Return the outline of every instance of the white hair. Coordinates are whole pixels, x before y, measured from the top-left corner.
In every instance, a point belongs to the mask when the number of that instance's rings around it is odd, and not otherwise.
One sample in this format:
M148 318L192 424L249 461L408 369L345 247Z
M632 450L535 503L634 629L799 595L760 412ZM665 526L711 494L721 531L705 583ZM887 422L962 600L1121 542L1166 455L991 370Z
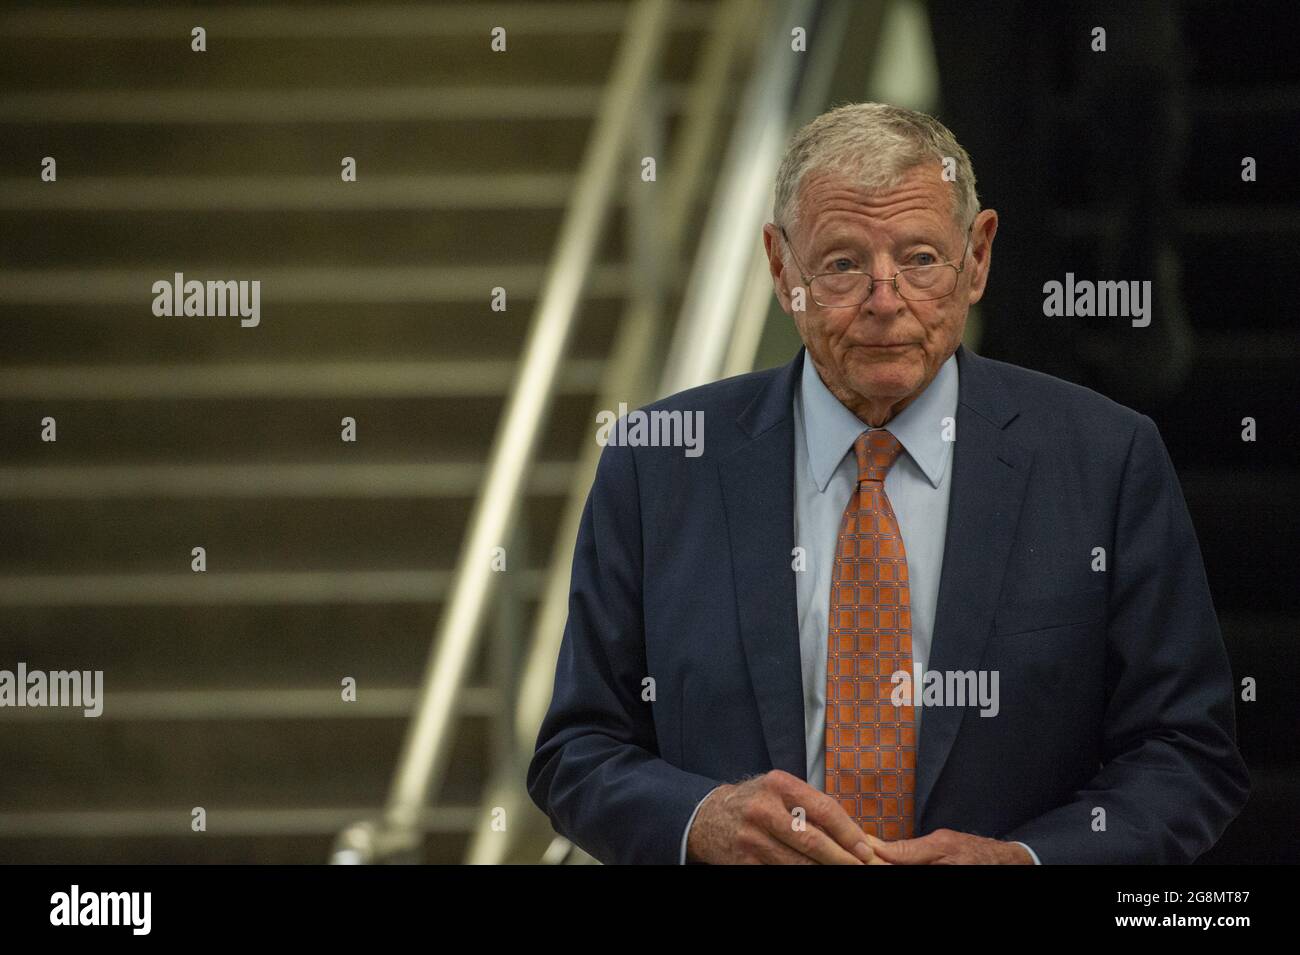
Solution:
M790 232L799 220L799 189L810 172L832 173L844 176L869 192L892 189L912 169L924 163L952 160L955 174L952 192L952 215L959 228L966 229L979 211L975 177L969 156L950 131L936 119L921 112L880 103L866 102L844 104L820 115L797 131L790 141L777 174L773 218Z

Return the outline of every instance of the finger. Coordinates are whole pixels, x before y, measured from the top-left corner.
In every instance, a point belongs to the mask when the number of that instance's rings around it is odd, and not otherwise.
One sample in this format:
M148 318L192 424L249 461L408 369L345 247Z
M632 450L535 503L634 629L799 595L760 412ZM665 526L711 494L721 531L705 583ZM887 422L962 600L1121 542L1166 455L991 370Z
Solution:
M937 843L932 834L914 839L885 842L872 835L869 842L878 856L893 864L931 864L943 858L946 853Z
M848 814L837 800L830 796L808 787L812 795L808 797L808 818L822 828L826 833L839 847L865 862L870 862L874 854L863 830ZM866 849L862 848L865 843Z
M773 794L781 800L787 815L802 807L805 823L812 823L821 836L797 833L800 838L794 845L796 849L812 851L817 860L827 864L842 864L865 863L873 856L864 841L862 832L834 799L811 786L802 779L787 774L773 773L771 777ZM787 845L792 843L791 829L775 832Z
M883 848L887 850L890 844L882 840L872 833L864 831L864 837L872 854L872 860L869 864L877 864L892 865L897 863L886 858L880 851Z
M802 826L796 830L796 818L787 807L784 795L788 788L786 781L773 779L747 803L742 813L744 827L741 840L750 854L763 864L790 864L794 863L817 864L827 858L824 847L818 845L817 838L826 839L822 833L808 833Z
M772 865L815 865L819 864L817 860L785 844L779 838L765 833L766 841L758 850L758 854L763 864Z
M889 845L873 834L864 831L864 836L872 853L872 860L867 864L886 865L890 865L895 864L883 858L877 848Z
M754 825L751 834L755 844L751 852L760 864L771 865L782 865L799 864L816 865L818 861L781 839L782 814L779 809L770 816L765 816Z
M800 827L796 829L793 818L787 813L772 815L768 829L769 833L784 845L815 863L823 864L858 865L864 864L865 860L844 849L816 824L804 819Z

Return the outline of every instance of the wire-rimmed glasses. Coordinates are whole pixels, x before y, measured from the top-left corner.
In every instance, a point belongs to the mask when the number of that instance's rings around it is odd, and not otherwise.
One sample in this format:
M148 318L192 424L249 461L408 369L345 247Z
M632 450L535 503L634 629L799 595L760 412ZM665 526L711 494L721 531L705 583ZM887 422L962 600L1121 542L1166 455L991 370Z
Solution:
M901 268L888 280L876 278L867 273L855 270L808 275L797 257L784 226L779 228L814 302L821 307L856 307L870 299L877 281L889 281L900 298L912 301L927 301L945 297L955 290L959 276L964 269L966 252L969 248L972 221L967 230L960 266L947 262Z

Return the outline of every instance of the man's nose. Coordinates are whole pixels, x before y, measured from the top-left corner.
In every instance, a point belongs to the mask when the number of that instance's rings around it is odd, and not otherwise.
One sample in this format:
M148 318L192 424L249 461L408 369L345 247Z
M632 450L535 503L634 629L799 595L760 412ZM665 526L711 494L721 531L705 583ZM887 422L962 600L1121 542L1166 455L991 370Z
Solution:
M869 295L863 303L863 307L873 310L888 310L895 311L901 307L904 300L899 295L893 283L892 272L885 278L878 278L873 275Z

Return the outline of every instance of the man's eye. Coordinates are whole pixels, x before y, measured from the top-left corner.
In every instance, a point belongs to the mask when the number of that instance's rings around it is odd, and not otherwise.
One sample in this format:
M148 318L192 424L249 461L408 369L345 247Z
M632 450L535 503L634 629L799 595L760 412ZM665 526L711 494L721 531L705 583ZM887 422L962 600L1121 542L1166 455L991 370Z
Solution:
M855 269L856 267L855 263L851 260L846 258L839 258L833 261L831 271L850 271ZM840 268L841 262L846 264L844 268Z
M913 255L910 264L916 266L923 266L935 264L938 262L937 258L928 252L920 252Z

